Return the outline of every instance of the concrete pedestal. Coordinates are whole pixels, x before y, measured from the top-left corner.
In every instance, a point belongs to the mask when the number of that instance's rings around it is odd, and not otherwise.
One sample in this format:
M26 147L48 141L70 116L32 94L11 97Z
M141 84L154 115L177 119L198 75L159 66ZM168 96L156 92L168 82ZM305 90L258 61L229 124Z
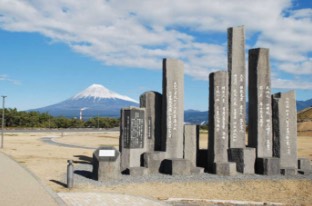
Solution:
M179 158L175 158L171 159L167 159L163 160L161 164L161 168L160 168L162 173L172 175L190 175L191 173L192 165L191 161L185 159Z
M131 167L127 170L129 171L129 175L137 177L140 176L144 176L149 174L149 172L148 168L142 167Z
M291 175L289 176L297 175L297 169L295 168L281 168L280 171L282 175L288 176Z
M164 152L148 152L143 154L143 166L147 168L148 168L150 174L156 174L160 172L160 168L162 160L166 159L165 158L166 153Z
M224 163L214 163L214 173L218 175L229 176L233 176L237 174L236 169L236 163L232 162L228 162Z
M120 178L121 171L120 168L120 152L115 149L111 147L101 147L96 150L93 154L93 179L100 181L104 181L112 179L116 179Z
M268 175L279 175L280 173L280 162L279 158L270 157L268 158L257 158L256 161L256 165L255 169L257 174Z
M231 162L235 162L237 171L238 172L245 174L253 174L255 173L255 169L256 153L255 148L231 148L228 150L229 156L229 161Z

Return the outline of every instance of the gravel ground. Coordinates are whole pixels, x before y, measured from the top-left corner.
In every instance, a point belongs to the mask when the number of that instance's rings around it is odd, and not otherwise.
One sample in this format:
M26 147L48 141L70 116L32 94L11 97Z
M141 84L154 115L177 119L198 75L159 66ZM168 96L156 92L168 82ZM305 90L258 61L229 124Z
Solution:
M185 182L219 182L221 181L226 182L246 180L293 180L291 179L298 180L312 180L312 174L308 175L302 175L300 174L292 176L274 175L276 176L254 175L247 175L239 174L235 176L220 176L212 174L207 173L194 175L182 176L175 176L160 174L156 174L152 175L135 177L128 175L121 175L121 178L117 180L113 180L104 182L100 182L92 179L92 164L75 164L74 167L75 172L74 177L75 184L79 185L81 184L83 185L88 184L96 186L112 186L125 184L140 183L153 182L162 183ZM66 180L66 175L65 173L63 179Z

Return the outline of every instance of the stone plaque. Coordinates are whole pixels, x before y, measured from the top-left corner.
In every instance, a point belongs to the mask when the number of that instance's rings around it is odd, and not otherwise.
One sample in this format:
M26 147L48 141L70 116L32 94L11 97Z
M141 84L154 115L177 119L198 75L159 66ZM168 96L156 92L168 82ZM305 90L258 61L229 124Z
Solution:
M246 91L245 68L245 43L244 26L239 27L229 28L228 31L228 67L230 87L229 88L229 114L230 112L229 121L229 148L245 148L245 129L246 103L246 99L245 95Z
M270 76L269 53L269 49L262 48L258 48L249 50L249 100L249 111L248 146L256 148L256 155L258 158L271 157L273 152L272 143L272 121L271 80Z
M115 157L115 150L99 150L99 157Z
M124 148L143 148L144 146L144 111L133 108L124 111L125 118L124 119L124 137L123 135L124 141Z

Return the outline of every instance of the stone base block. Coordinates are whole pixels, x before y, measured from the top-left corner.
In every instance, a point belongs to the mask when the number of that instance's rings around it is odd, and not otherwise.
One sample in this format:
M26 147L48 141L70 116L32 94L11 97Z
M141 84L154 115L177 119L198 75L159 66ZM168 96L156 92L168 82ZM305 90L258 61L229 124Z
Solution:
M166 159L162 161L160 169L161 173L173 175L189 175L191 174L192 164L190 160L188 160L180 158L174 158L170 159Z
M312 170L311 163L309 159L307 158L298 158L298 169L301 170L305 170L307 171Z
M255 172L255 170L256 152L255 148L230 148L229 150L228 148L228 153L229 161L231 162L235 162L237 171L238 172L245 174L254 174Z
M312 171L310 170L298 170L298 174L305 175L312 175Z
M191 169L191 174L195 174L193 175L198 174L203 174L204 172L204 168L202 167L195 167Z
M165 158L165 152L148 152L143 154L143 166L147 168L148 168L150 174L156 174L160 172L160 167L161 163Z
M149 174L149 172L148 168L142 167L132 167L127 171L129 171L129 175L134 176L144 176Z
M120 152L115 149L111 147L99 147L93 154L93 158L92 162L93 166L92 177L94 180L103 181L114 179L118 179L121 177L120 162ZM109 153L109 156L105 155L105 154Z
M297 169L295 168L281 168L280 170L281 174L286 176L291 175L292 176L293 175L297 175Z
M268 175L279 175L280 173L280 162L279 158L272 157L269 157L265 158L257 158L256 161L256 167L255 169L257 174Z
M214 163L213 170L214 168L214 173L218 175L229 176L233 176L237 174L236 169L236 163L232 162L228 162L224 163Z

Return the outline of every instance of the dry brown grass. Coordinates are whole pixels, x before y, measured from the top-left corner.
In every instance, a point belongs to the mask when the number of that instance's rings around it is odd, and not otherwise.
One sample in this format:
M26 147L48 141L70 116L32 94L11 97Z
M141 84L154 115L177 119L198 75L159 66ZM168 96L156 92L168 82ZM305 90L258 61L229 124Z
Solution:
M243 180L239 181L200 182L170 183L150 183L122 185L123 186L97 187L88 185L76 187L73 191L88 192L113 192L137 195L162 199L173 197L234 200L266 201L286 203L291 205L298 204L307 205L311 204L312 200L311 189L312 191L312 181L294 180L267 180L263 181L257 180ZM45 183L50 187L57 192L68 190L59 184L54 183L57 181L61 182L66 170L67 160L71 159L78 162L84 161L84 157L92 157L93 149L82 149L62 147L46 144L39 139L46 136L62 136L58 133L53 134L49 133L18 133L5 136L4 152L11 156L19 162L27 167ZM109 145L118 146L119 132L113 133L64 133L63 137L57 139L57 141L62 143L93 147L97 147L101 145ZM312 160L312 136L298 136L298 156L307 157ZM201 148L207 148L207 133L201 133L200 140L200 144Z

